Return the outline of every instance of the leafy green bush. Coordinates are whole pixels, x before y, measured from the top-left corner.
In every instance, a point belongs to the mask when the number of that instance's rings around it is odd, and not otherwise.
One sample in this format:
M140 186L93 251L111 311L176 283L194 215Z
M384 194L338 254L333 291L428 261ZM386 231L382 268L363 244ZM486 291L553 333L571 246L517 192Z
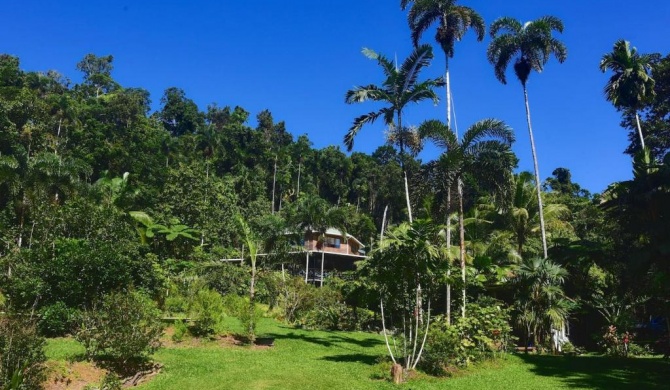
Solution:
M444 319L437 317L431 325L427 339L425 353L422 362L422 367L427 371L436 375L447 375L451 367L466 366L472 362L496 356L499 352L507 350L512 342L509 310L503 307L503 303L490 299L485 299L475 303L467 305L467 316L454 318L452 325L447 325Z
M286 281L283 286L281 294L279 298L279 305L283 312L283 319L289 323L294 323L300 318L304 316L307 312L313 308L317 291L317 288L312 285L305 283L303 278L297 277L293 277Z
M101 302L100 307L84 314L78 331L75 336L76 340L82 343L85 348L88 357L122 363L130 361L141 361L156 350L160 345L159 338L163 331L163 326L160 320L160 312L153 301L142 293L135 291L126 293L118 292L106 295Z
M175 342L179 342L183 341L184 338L188 332L188 328L185 323L181 320L177 320L174 324L174 333L172 336L172 340Z
M74 331L81 314L79 310L69 307L64 303L59 301L54 304L42 308L39 313L40 319L38 323L38 328L41 334L48 337L61 337Z
M204 289L197 292L191 306L191 318L196 322L192 328L195 335L209 335L221 331L221 325L224 315L224 306L222 297L218 292L208 289Z
M215 267L204 267L201 271L202 276L206 282L208 287L216 291L223 296L230 294L243 295L248 294L250 281L250 273L248 267L238 265L225 262Z
M224 304L226 312L227 313L237 318L240 322L245 330L244 336L253 341L256 325L258 321L263 315L263 311L257 305L251 306L248 298L230 294L224 297Z
M47 360L44 353L45 340L37 334L36 328L33 323L20 318L0 317L0 389L11 388L24 389L28 390L41 388L41 384L45 378L45 368L43 363Z

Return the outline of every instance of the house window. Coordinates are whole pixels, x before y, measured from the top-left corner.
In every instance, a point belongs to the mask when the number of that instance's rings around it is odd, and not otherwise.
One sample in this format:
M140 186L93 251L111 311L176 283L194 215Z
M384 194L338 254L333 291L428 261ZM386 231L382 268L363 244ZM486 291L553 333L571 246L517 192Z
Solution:
M326 237L326 246L331 247L337 248L339 249L341 245L341 239L339 238L330 237Z

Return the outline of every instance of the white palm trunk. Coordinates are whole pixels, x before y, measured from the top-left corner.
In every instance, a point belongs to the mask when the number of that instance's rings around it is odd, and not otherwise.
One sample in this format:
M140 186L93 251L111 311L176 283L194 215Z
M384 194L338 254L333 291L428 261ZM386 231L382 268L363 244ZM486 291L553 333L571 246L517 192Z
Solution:
M645 149L645 145L641 127L639 117L637 110L635 110L635 115L638 133L638 134L640 138L641 146L643 150Z
M527 120L534 167L536 189L538 200L538 206L539 212L541 233L543 248L543 253L545 260L548 256L546 234L545 224L543 211L543 207L540 184L540 179L538 163L536 150L533 133L532 129L528 96L525 84L523 86Z

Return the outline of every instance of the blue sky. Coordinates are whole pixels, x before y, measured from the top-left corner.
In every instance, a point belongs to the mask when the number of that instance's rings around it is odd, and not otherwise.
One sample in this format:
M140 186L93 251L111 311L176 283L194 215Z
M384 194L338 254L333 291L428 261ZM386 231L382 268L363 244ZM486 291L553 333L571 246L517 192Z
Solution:
M356 85L381 82L382 75L378 66L360 53L365 46L401 61L412 51L405 13L399 9L399 1L346 0L334 1L194 1L11 1L3 0L4 20L0 27L0 51L20 57L23 70L57 70L77 82L81 79L74 66L86 53L114 54L114 78L124 86L148 88L156 109L165 88L178 86L204 110L209 103L244 107L254 115L267 107L294 135L307 134L317 148L342 144L342 139L354 117L377 108L373 103L345 105L344 93ZM464 0L459 3L478 9L488 24L502 15L525 21L549 14L563 19L566 31L558 36L568 48L568 60L560 65L552 58L542 74L532 74L528 86L541 175L545 179L555 167L569 167L576 182L597 193L610 183L631 177L630 159L622 153L627 144L627 132L619 127L620 116L603 97L602 89L607 77L598 70L599 59L620 37L629 40L642 52L670 53L670 2L657 0L519 1ZM456 47L456 53L450 64L457 121L461 131L479 119L494 117L506 121L518 135L514 149L520 159L519 169L532 170L532 164L521 87L510 72L506 87L497 81L484 55L490 38L479 43L470 32ZM444 106L427 102L407 108L404 115L408 124L418 125L423 119L444 118ZM356 140L355 151L371 152L384 142L382 122L363 129ZM437 78L444 69L444 55L436 48L434 62L423 75ZM425 161L435 157L437 152L429 146L421 156ZM433 31L425 35L424 42L433 43Z

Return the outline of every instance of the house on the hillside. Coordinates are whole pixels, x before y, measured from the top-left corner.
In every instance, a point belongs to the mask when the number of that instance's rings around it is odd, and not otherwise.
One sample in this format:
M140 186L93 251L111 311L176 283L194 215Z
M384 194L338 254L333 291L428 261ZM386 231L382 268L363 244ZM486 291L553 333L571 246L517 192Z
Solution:
M364 245L355 237L349 234L343 234L340 230L333 228L328 228L323 238L318 231L309 230L305 232L302 244L305 254L305 267L299 274L305 277L306 282L316 283L320 285L323 283L323 279L327 278L329 271L344 271L355 270L355 262L360 260L365 259Z
M305 282L312 283L320 286L332 271L351 271L356 269L355 262L366 258L363 244L355 237L349 234L344 234L336 228L328 228L323 237L318 231L308 230L296 237L294 249L289 253L296 257L296 263L289 265L289 272L304 278ZM243 262L244 258L228 258L221 261L234 262ZM258 256L267 256L267 253L259 253ZM282 273L285 267L282 263Z

